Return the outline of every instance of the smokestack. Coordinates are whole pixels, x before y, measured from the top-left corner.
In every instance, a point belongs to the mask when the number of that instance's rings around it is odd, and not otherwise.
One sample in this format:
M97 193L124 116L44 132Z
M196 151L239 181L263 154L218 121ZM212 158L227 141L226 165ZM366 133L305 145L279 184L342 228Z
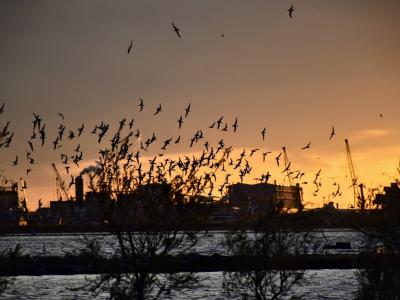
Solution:
M77 202L83 202L83 179L80 175L75 178L75 198Z

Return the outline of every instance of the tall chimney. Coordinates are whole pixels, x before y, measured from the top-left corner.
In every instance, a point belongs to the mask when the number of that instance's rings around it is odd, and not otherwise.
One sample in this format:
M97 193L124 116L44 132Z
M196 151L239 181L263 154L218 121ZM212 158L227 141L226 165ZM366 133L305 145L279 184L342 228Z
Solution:
M75 178L75 198L77 202L83 202L83 179L80 175Z

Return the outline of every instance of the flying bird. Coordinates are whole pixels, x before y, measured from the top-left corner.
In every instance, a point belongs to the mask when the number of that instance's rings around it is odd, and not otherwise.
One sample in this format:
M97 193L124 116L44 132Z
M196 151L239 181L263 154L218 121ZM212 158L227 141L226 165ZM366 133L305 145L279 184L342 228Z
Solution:
M32 152L34 151L33 144L31 141L28 141L28 143Z
M234 124L232 126L234 130L232 131L236 132L238 125L238 121L236 116Z
M269 151L265 152L262 153L263 158L263 162L265 162L267 154L272 153Z
M138 105L140 108L140 112L143 110L144 106L144 102L142 98L139 98L139 102L140 101Z
M166 140L165 139L163 147L162 146L161 150L166 150L166 147L171 143L172 139L173 138L170 138Z
M174 31L180 39L182 37L180 33L180 29L177 27L176 26L174 23L175 22L172 22L172 26Z
M288 10L287 9L290 18L293 18L294 7L292 4Z
M132 130L132 128L134 124L134 120L135 122L134 118L132 118L128 125L130 130L131 128Z
M159 114L162 110L161 104L158 104L160 105L156 108L156 112L152 115L156 115Z
M283 173L289 171L291 164L291 162L289 162L285 169L281 172Z
M254 153L255 153L259 150L257 147L256 149L252 149L249 156L252 157Z
M379 115L382 119L383 118L383 114L381 113L379 113Z
M0 114L3 114L4 112L5 104L4 102L0 108Z
M84 129L84 124L81 124L83 125L79 128L78 129L78 136L77 134L78 138L82 133Z
M133 45L133 41L131 40L130 44L127 51L128 55L130 53Z
M62 113L58 113L58 114L62 119L63 121L64 119L64 115Z
M180 129L183 123L183 119L181 115L180 117L177 121L179 125L178 124L179 127L178 128Z
M262 139L264 140L265 139L266 129L267 128L263 128L262 132L261 130Z
M217 129L219 129L222 123L223 119L223 117L220 117L217 121Z
M332 130L330 135L329 140L331 140L335 134L335 131L334 126L332 126Z
M279 160L282 154L282 152L280 152L278 156L275 157L278 167L279 167Z
M300 149L302 150L309 149L311 144L311 142L310 142L305 146Z
M191 105L190 102L185 110L185 117L186 119L189 113L191 108Z
M16 156L16 158L12 163L13 166L16 166L18 163L18 156Z

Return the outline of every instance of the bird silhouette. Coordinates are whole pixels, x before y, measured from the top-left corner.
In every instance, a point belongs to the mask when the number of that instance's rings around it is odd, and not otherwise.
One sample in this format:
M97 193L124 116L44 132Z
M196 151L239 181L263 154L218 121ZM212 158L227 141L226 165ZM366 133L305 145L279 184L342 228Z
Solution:
M57 136L56 140L53 141L53 150L57 150L55 149L59 148L57 147L62 145L59 145L59 137Z
M71 129L68 134L68 139L71 140L75 138L75 134Z
M183 119L181 115L180 118L177 120L178 124L178 128L180 129L183 123Z
M254 154L255 153L260 150L257 148L256 149L252 149L249 156L252 157Z
M185 117L186 119L191 109L191 105L190 102L185 110Z
M287 9L290 18L293 18L294 7L292 4L288 10Z
M263 161L264 163L266 159L266 156L270 153L272 152L268 151L266 152L264 152L262 153Z
M139 98L139 102L138 106L140 107L140 112L143 110L144 106L144 102L142 98Z
M180 33L180 29L173 23L175 22L172 22L173 31L176 33L179 38L181 38L182 37Z
M170 138L166 140L165 139L163 147L162 146L161 150L166 150L166 147L171 143L172 139L173 138Z
M42 129L41 127L39 131L41 143L42 147L43 146L45 142L46 137L45 130L44 132L45 126L47 124L43 124Z
M332 127L331 133L329 139L330 140L331 140L335 134L335 129L333 125Z
M33 143L30 141L28 141L28 143L32 152L34 151Z
M134 124L134 118L132 118L128 125L130 130L131 128L132 130L132 128Z
M220 129L220 127L222 123L224 117L220 117L217 121L216 124L217 122L217 129Z
M265 139L266 130L265 126L261 132L262 138L264 141Z
M36 128L40 129L40 127L42 120L40 116L41 115L38 115L34 113L33 112L34 117L33 124L33 132Z
M64 119L64 115L62 113L58 113L58 114L62 119L63 121Z
M311 142L308 143L308 144L301 148L301 150L309 149L310 148Z
M233 130L235 133L238 127L238 121L236 116L234 124L232 125L233 129Z
M16 158L12 163L13 166L16 166L18 163L18 156L16 156Z
M285 169L281 172L283 173L289 171L291 164L291 162L289 162Z
M4 102L0 108L0 115L4 113L5 104Z
M275 157L275 159L277 163L277 164L279 168L279 161L282 154L282 152L280 152L278 156Z
M82 124L81 127L78 128L78 136L77 134L78 137L81 136L82 133L84 129L84 124Z
M131 40L130 44L127 51L128 55L130 53L133 45L133 41Z
M161 104L158 104L160 105L156 108L156 112L152 115L154 116L160 113L162 110Z

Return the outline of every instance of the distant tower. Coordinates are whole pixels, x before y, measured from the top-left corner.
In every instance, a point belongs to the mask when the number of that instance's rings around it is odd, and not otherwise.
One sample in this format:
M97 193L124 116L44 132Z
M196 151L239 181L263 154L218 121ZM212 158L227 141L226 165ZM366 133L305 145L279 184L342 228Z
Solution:
M75 198L77 202L83 202L83 179L80 175L75 178Z

